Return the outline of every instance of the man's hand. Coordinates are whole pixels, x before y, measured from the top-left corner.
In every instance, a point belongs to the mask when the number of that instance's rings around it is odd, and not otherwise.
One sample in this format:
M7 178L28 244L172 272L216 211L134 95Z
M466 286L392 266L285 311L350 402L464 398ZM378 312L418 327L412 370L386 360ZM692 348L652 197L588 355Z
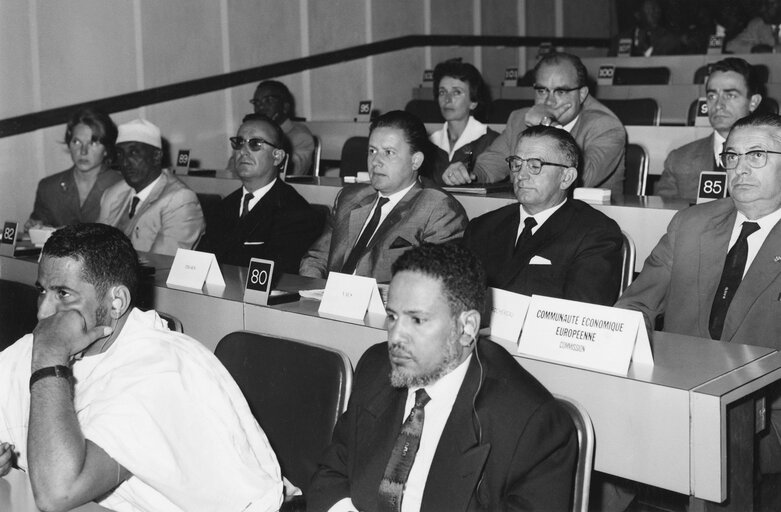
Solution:
M470 174L463 162L456 162L449 165L443 173L442 177L445 184L451 186L464 184L472 182L477 177L473 174Z
M539 104L535 105L528 110L525 117L525 124L528 126L534 126L542 124L555 124L560 117L570 108L572 107L572 103L566 103L554 108L550 107L544 104ZM543 123L544 118L548 118L549 122Z
M9 473L14 466L16 458L14 445L4 442L0 444L0 477L2 477Z
M39 321L33 332L34 336L33 353L33 371L42 367L59 364L66 364L70 357L83 351L97 340L111 334L113 328L106 326L95 326L88 329L84 318L80 312L75 310L59 311L52 315Z

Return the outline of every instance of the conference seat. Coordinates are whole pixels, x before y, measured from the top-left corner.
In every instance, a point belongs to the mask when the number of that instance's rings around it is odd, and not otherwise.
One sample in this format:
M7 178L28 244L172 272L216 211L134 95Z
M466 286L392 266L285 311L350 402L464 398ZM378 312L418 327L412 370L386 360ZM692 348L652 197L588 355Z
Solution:
M622 230L622 246L621 251L622 265L620 289L620 295L625 291L634 280L636 264L636 246L628 233Z
M444 121L437 101L433 100L413 99L407 103L404 109L407 112L415 115L424 123L443 123Z
M487 122L490 124L506 124L509 117L512 112L519 109L533 106L535 100L525 99L497 99L491 102L487 110Z
M595 440L595 436L591 419L585 408L576 401L560 395L554 395L557 401L570 416L576 428L578 439L578 455L573 486L573 497L572 512L589 512L589 494L593 464Z
M704 84L707 78L710 73L710 69L713 63L708 64L700 67L695 71L693 78L693 84ZM751 66L759 83L768 83L769 74L769 70L767 66L763 64L756 64Z
M634 196L642 196L646 195L646 186L649 168L649 159L647 151L644 146L636 143L629 143L626 145L625 160L625 171L624 194Z
M4 279L0 279L0 352L26 334L31 333L37 324L37 309L38 291L34 286Z
M758 112L764 112L778 114L779 112L779 106L778 101L770 97L763 97L763 98L757 109ZM696 119L696 110L699 99L695 99L689 106L687 114L687 126L694 126Z
M330 443L333 427L346 408L352 383L352 367L347 356L338 350L298 341L283 339L245 331L227 334L217 345L215 354L231 374L246 398L255 417L265 432L277 456L284 476L303 491L304 497L323 451Z
M169 329L169 330L177 332L182 333L184 332L182 322L178 318L173 315L163 312L157 311L158 316L165 321Z
M600 99L599 101L611 110L619 119L625 125L641 125L658 126L660 122L660 108L658 102L652 98L638 98L634 99Z
M666 85L670 83L670 72L669 68L662 66L657 67L616 67L614 70L613 81L613 85Z
M367 172L368 168L367 160L368 152L368 137L362 136L353 136L346 140L342 148L340 159L340 177L351 176L356 176L358 172Z
M321 139L317 136L313 136L315 146L313 154L313 160L310 174L316 177L320 176L320 163L322 151L322 143Z

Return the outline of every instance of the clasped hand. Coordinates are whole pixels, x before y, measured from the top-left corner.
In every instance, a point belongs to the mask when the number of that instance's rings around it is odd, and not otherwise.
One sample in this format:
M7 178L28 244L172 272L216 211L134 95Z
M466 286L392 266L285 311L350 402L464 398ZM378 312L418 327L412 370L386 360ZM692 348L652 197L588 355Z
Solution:
M83 351L97 340L111 334L113 330L108 326L95 326L89 329L83 316L78 310L63 310L56 313L39 321L33 332L34 337L33 352L33 370L46 366L67 363L70 357Z

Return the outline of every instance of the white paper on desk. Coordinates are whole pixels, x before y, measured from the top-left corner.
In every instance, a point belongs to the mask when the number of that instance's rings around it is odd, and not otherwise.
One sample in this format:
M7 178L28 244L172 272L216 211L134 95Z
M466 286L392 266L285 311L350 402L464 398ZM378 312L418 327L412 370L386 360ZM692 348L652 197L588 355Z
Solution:
M214 254L178 248L166 284L175 287L180 287L197 290L201 290L204 284L217 288L225 288L225 282Z
M530 297L501 289L489 287L492 309L490 317L490 326L491 336L512 342L517 344L529 305Z
M335 272L330 272L326 284L321 303L318 312L324 314L359 320L363 320L366 312L385 315L385 311L377 285L376 280L372 278Z

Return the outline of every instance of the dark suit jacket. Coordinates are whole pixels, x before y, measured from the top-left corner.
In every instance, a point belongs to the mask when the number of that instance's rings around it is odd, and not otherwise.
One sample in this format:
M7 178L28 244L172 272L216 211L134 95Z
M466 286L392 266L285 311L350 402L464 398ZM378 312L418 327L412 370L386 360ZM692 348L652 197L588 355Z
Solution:
M441 243L461 236L467 223L465 211L459 202L441 189L424 186L418 181L396 205L378 228L356 266L356 275L372 277L381 282L391 281L391 264L407 250L424 242ZM345 186L336 198L332 214L321 237L315 242L301 261L300 274L309 277L327 278L329 271L340 272L359 235L377 197L377 192L370 184Z
M431 465L423 496L421 510L453 512L471 510L567 510L569 506L577 451L577 437L570 419L540 383L523 369L505 349L486 339L477 342L479 359L473 355L466 375L442 434ZM370 347L356 368L354 385L348 408L336 425L331 446L327 449L307 496L308 510L326 510L342 498L350 497L359 510L372 511L377 509L376 499L380 481L403 420L407 389L392 388L389 382L390 367L386 342Z
M682 198L692 202L696 201L699 182L699 176L702 171L711 171L717 168L713 150L713 135L696 140L672 151L665 160L663 172L660 179L655 188L655 194L663 197L674 198Z
M309 205L305 199L288 184L278 179L243 219L238 218L244 189L240 188L223 199L215 213L215 222L213 228L207 230L197 248L200 251L211 252L215 254L219 262L246 267L252 257L275 260L275 272L297 273L301 257L314 240L321 234L325 217Z
M581 201L568 199L537 231L530 240L515 252L514 247L520 221L520 206L516 204L506 206L473 219L465 230L464 242L482 261L487 273L489 286L495 287L526 295L536 294L611 306L620 292L622 233L615 221ZM551 265L529 264L534 256L549 260Z
M444 185L442 178L443 173L451 163L460 162L465 162L470 172L472 172L478 155L484 152L499 135L498 133L488 128L485 134L478 138L462 146L455 151L452 158L449 158L448 154L445 150L433 145L433 161L431 178L439 185ZM424 165L426 164L424 159Z
M38 185L33 211L30 217L35 220L41 221L44 225L56 227L73 224L97 221L100 211L100 201L105 190L122 179L121 173L111 170L101 172L83 204L81 204L76 183L73 175L74 169L72 168L47 177L41 180Z

